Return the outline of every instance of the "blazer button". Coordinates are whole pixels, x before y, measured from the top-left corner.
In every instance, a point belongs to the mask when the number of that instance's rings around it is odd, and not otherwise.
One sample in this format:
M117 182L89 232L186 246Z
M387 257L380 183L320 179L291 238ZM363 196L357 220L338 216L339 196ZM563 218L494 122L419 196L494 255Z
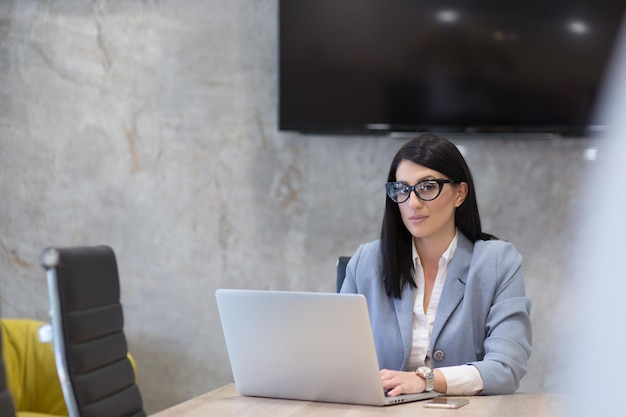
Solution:
M438 350L434 352L433 358L438 361L442 361L445 357L445 355L443 351Z

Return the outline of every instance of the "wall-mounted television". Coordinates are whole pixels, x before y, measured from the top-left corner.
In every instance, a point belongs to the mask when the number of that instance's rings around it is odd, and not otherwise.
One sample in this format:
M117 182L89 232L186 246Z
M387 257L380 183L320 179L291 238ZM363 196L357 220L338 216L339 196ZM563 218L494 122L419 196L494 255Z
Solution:
M593 110L620 26L626 5L622 0L279 0L279 130L311 133L349 134L428 131L489 132L545 132L571 136L586 135L594 125Z

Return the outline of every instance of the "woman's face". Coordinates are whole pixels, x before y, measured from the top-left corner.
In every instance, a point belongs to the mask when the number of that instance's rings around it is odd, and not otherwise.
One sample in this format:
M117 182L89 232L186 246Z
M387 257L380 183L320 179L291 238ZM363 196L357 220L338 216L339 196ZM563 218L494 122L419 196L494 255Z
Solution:
M452 237L455 232L455 211L463 202L467 194L467 182L458 184L444 184L438 197L430 201L420 200L412 191L408 200L398 204L403 222L408 231L417 239L434 238L441 237L446 239ZM412 186L427 179L447 179L444 175L437 171L425 167L408 160L402 160L396 171L396 181Z

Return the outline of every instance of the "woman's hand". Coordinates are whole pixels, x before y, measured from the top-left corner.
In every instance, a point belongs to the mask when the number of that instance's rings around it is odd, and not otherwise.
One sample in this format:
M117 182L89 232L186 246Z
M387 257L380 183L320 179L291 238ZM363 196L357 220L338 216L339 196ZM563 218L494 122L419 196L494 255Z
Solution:
M425 380L413 372L394 371L392 370L382 369L380 372L383 388L387 391L387 396L396 396L401 394L420 393L425 390Z

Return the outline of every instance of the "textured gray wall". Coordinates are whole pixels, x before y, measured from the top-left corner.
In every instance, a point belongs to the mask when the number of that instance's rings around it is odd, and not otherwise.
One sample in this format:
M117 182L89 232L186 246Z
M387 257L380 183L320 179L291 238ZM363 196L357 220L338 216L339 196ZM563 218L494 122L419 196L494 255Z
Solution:
M47 319L48 304L44 275L37 262L40 251L48 245L109 244L117 251L129 344L139 366L138 380L148 412L154 412L232 381L214 300L216 288L235 287L333 292L337 255L351 255L359 243L377 238L384 199L383 185L391 157L404 141L380 137L306 136L277 132L277 0L48 1L0 0L0 292L3 316ZM554 390L553 371L562 365L559 326L554 326L555 309L570 279L565 273L580 212L576 210L580 197L578 185L591 164L582 157L590 142L582 139L529 140L517 137L450 136L464 151L476 179L485 230L515 243L523 255L528 294L533 299L534 353L522 389L527 391Z

